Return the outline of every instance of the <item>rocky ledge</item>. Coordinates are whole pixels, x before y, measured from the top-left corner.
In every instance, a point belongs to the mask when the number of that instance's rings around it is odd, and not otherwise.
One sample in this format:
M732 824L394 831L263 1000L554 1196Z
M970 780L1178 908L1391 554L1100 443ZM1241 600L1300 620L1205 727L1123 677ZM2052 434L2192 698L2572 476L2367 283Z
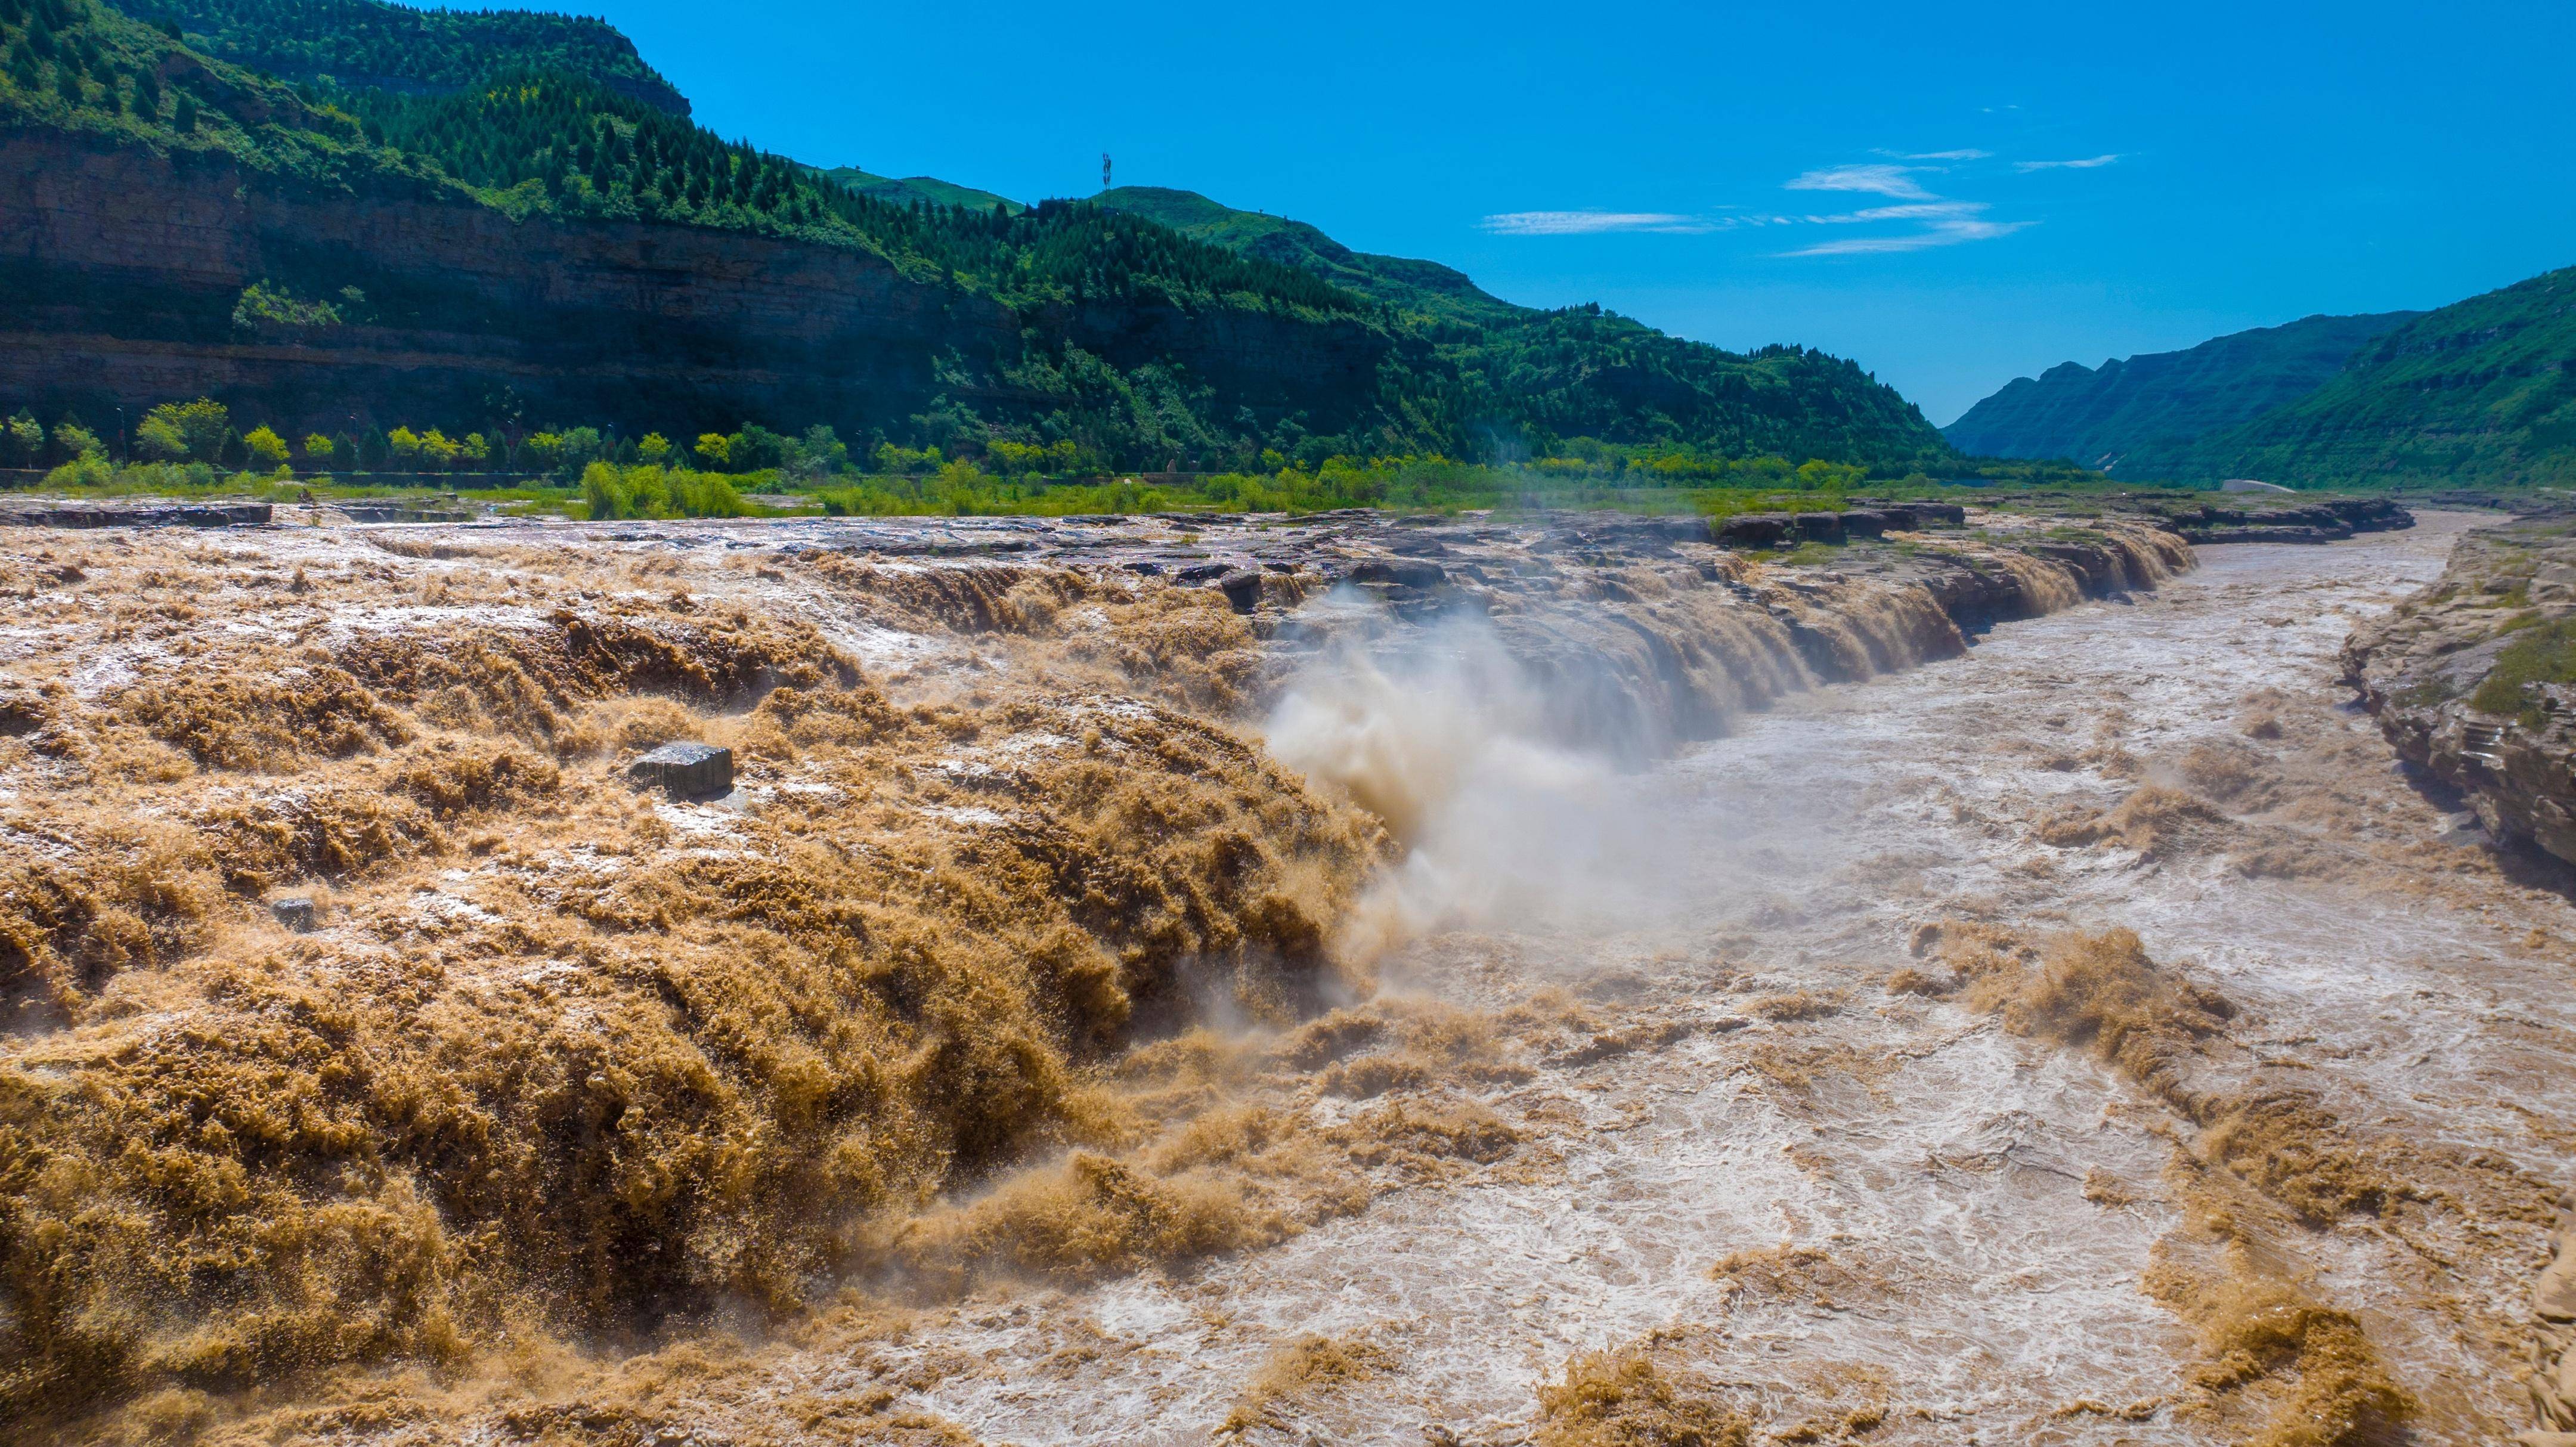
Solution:
M1255 647L1262 679L1244 700L1252 707L1314 660L1353 644L1412 658L1474 659L1508 669L1524 694L1530 733L1640 759L1726 730L1737 716L1814 684L1854 681L1960 653L1988 626L2153 586L2192 565L2191 549L2152 518L1965 510L1955 505L1886 504L1718 520L1594 512L1400 517L1358 508L1299 517L1189 514L1044 518L815 518L695 523L502 522L421 532L410 545L483 537L655 550L717 547L778 557L775 571L849 567L896 571L949 597L974 629L1007 627L1011 588L1077 577L1083 589L1140 597L1170 592L1174 607L1235 614L1220 630Z
M155 498L90 501L31 499L0 503L0 526L12 525L63 528L149 527L170 526L205 527L262 526L273 521L273 507L269 503L235 500L185 502Z
M2385 498L2359 498L2293 503L2238 505L2201 504L2194 508L2165 511L2164 516L2170 528L2195 545L2259 542L2286 543L2322 543L2342 540L2358 533L2406 529L2415 525L2411 511Z
M2529 842L2564 861L2576 861L2576 643L2576 511L2525 517L2464 536L2439 581L2385 618L2357 629L2343 650L2344 673L2400 754L2461 791L2489 834L2500 841Z

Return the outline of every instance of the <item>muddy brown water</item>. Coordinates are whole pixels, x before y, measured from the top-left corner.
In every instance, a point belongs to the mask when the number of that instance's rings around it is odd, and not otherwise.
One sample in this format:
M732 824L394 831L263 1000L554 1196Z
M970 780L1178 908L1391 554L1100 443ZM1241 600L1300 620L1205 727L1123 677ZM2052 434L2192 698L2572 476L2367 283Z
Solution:
M1473 1103L1519 1134L1508 1154L1372 1168L1372 1187L1281 1244L1061 1289L991 1286L964 1300L895 1290L764 1333L740 1322L675 1323L661 1351L498 1363L462 1381L341 1382L341 1403L245 1432L393 1441L638 1440L974 1440L996 1443L1521 1443L1541 1434L1540 1391L1580 1353L1641 1343L1775 1442L2355 1442L2363 1436L2293 1432L2301 1357L2212 1388L2213 1350L2158 1282L2254 1242L2264 1281L2359 1323L2374 1364L2420 1403L2413 1441L2498 1441L2523 1426L2528 1287L2571 1153L2569 900L2496 865L2463 815L2416 788L2335 677L2349 627L2432 579L2471 517L2427 515L2423 527L2324 547L2220 546L2156 590L1997 628L1964 657L1792 697L1660 762L1567 742L1513 650L1606 648L1626 619L1583 586L1528 591L1506 625L1394 612L1347 588L1301 603L1310 640L1264 729L1278 759L1402 802L1412 849L1358 911L1389 999L1572 1021L1488 1040L1499 1070L1451 1069L1374 1096L1334 1063L1243 1084L1248 1099L1366 1143L1391 1107ZM2190 1046L2196 1085L2237 1100L2295 1097L2388 1200L2305 1224L2241 1181L2242 1222L2213 1228L2205 1132L2071 1038L2015 1035L1971 998L1891 989L1894 971L1945 971L1941 945L1977 926L2025 939L2130 928L2162 969L2226 1005L2224 1024ZM827 613L847 601L758 570L743 597L802 608L871 670L935 688L1001 666L962 642ZM515 601L464 608L424 595L342 610L328 628L533 627L546 615ZM156 658L149 639L67 653L75 692L107 692ZM2066 827L2150 794L2162 811L2139 830ZM1283 1371L1316 1339L1342 1343L1341 1370ZM659 812L681 834L732 827L713 810ZM347 1398L420 1398L372 1428ZM696 578L731 576L711 549L682 561ZM1001 817L982 808L923 811L982 827ZM1865 610L1896 595L1857 588L1834 606ZM1260 1052L1277 1040L1213 1004ZM350 540L284 537L317 558ZM1793 589L1833 575L1779 570Z
M2035 928L2135 928L2157 960L2235 1000L2251 1070L2281 1074L2378 1138L2499 1158L2526 1183L2563 1184L2576 1087L2570 904L2485 866L2460 821L2410 784L2336 679L2335 653L2351 624L2433 578L2468 517L2430 514L2419 528L2324 547L2220 546L2159 592L2002 627L1962 659L1806 696L1644 773L1582 780L1582 817L1488 809L1468 832L1488 850L1521 827L1550 837L1519 865L1557 887L1482 893L1389 963L1393 987L1491 1005L1553 980L1693 1030L1668 1047L1539 1072L1480 1097L1528 1135L1523 1169L1410 1189L1276 1247L1171 1276L1149 1273L1084 1290L988 1295L932 1317L899 1345L813 1350L775 1365L781 1388L825 1396L881 1390L995 1443L1201 1443L1281 1345L1309 1332L1376 1343L1392 1368L1277 1407L1245 1440L1418 1443L1428 1428L1497 1443L1529 1435L1539 1386L1576 1353L1691 1327L1707 1373L1777 1427L1836 1401L1883 1404L1882 1441L2226 1441L2222 1427L2184 1410L2097 1414L2081 1405L2179 1402L2201 1356L2191 1330L2141 1287L2158 1243L2182 1224L2167 1182L2173 1118L2087 1054L2008 1034L1956 1004L1887 993L1918 925L1963 916ZM2529 1421L2514 1372L2544 1226L2464 1211L2438 1221L2347 1219L2284 1246L2311 1293L2359 1316L2396 1377L2424 1402L2423 1441L2501 1439ZM2113 804L2144 780L2188 780L2201 747L2235 759L2226 821L2186 848L2048 847L2032 831L2052 809ZM1709 1275L1723 1257L1784 1246L1819 1252L1829 1284L1773 1293ZM1761 1002L1802 991L1821 1001L1813 1018L1766 1018ZM1328 1121L1350 1103L1317 1096L1307 1108ZM2262 849L2300 862L2249 868Z

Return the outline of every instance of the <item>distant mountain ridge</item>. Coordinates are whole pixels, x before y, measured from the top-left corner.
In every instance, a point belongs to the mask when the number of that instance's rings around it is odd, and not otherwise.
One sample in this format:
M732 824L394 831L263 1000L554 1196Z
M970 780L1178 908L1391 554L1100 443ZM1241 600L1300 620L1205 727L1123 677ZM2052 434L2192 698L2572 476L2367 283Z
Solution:
M1308 223L1266 213L1232 208L1196 192L1173 188L1132 186L1107 189L1087 198L1091 204L1146 219L1182 235L1307 272L1374 301L1425 317L1482 323L1522 320L1542 315L1539 309L1515 305L1482 290L1464 273L1436 262L1355 251ZM988 209L997 203L1015 212L1025 204L989 191L926 176L892 178L845 166L822 171L821 175L855 191L883 200Z
M2143 355L2089 369L2072 363L2005 385L1943 431L1952 444L1970 453L2017 458L2063 457L2104 468L2123 480L2203 483L2242 476L2299 487L2576 485L2576 266L2550 272L2428 312L2313 318L2218 338L2186 351Z
M1549 311L1512 304L1480 289L1462 272L1434 262L1355 251L1306 222L1226 206L1198 193L1161 187L1123 187L1096 194L1091 204L1158 223L1188 238L1302 271L1386 307L1406 328L1434 338L1435 352L1479 394L1501 399L1532 445L1544 447L1563 437L1690 437L1729 454L1812 452L1939 467L1955 460L1917 408L1854 363L1798 346L1767 346L1742 355L1673 336L1592 304Z
M1951 444L1970 454L2023 459L2066 458L2125 477L2152 477L2174 467L2196 441L2231 428L2313 392L2336 374L2359 347L2424 314L2396 312L2370 315L2316 317L2222 336L2189 349L2110 360L2095 369L2071 362L2008 384L1942 430Z
M2424 314L2366 344L2327 383L2232 430L2201 440L2171 470L2181 477L2251 476L2309 485L2576 485L2576 266L2552 271Z

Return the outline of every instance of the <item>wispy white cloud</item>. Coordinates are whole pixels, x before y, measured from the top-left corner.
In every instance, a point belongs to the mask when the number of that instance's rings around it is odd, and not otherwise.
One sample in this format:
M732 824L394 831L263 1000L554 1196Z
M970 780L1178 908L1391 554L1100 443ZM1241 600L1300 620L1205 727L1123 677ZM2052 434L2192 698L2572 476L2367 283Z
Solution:
M1995 159L1992 153L1971 147L1914 154L1879 150L1889 161L1852 163L1808 170L1781 184L1785 190L1881 197L1887 204L1861 205L1844 212L1797 215L1745 212L1729 206L1698 215L1666 212L1542 211L1502 213L1484 217L1483 229L1501 235L1589 235L1622 232L1694 234L1773 226L1887 227L1881 234L1847 235L1778 253L1792 258L1916 252L2001 238L2038 224L2032 221L1990 219L1990 203L1937 194L1926 178L1992 173L1966 163ZM2018 173L2099 169L2123 159L2121 152L2092 157L2009 162Z
M1994 159L1990 152L1969 147L1944 151L1918 153L1878 152L1904 164L1860 163L1808 171L1783 184L1786 190L1858 192L1886 197L1894 204L1863 207L1848 212L1805 216L1806 224L1840 227L1872 226L1894 228L1883 234L1838 237L1781 253L1792 258L1907 253L2007 237L2036 223L2028 221L1989 219L1989 203L1938 195L1927 186L1925 177L1955 175L1954 167ZM2094 157L2012 162L2017 173L2098 169L2123 159L2118 152Z
M1790 257L1806 257L1910 252L2002 237L2035 224L2030 222L2001 222L1965 219L1937 220L1921 231L1896 235L1849 238L1826 242L1781 254Z
M1988 209L1986 203L1950 200L1930 201L1869 208L1847 213L1808 216L1802 219L1812 224L1855 224L1909 220L1925 221L1973 216Z
M1785 183L1785 189L1869 193L1910 201L1929 201L1937 198L1911 177L1916 167L1864 162L1809 171Z
M1736 224L1732 219L1720 220L1674 213L1585 211L1533 211L1494 214L1483 218L1482 227L1489 232L1506 235L1581 235L1626 232L1693 234L1709 232Z

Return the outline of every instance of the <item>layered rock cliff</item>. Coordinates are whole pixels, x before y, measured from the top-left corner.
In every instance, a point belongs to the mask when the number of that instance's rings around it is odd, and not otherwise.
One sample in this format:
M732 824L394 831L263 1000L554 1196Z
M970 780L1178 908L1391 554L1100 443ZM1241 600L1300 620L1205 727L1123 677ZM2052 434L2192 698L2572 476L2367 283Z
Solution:
M1023 316L983 295L915 279L871 252L684 225L510 216L447 188L394 182L336 189L249 170L218 154L152 151L64 131L24 129L0 138L0 395L98 418L208 391L287 428L339 429L353 418L575 419L634 427L732 428L746 419L831 422L852 433L899 422L943 394L1005 412L1019 399L1000 374L1030 346L1078 346L1124 368L1165 361L1218 395L1276 417L1302 411L1331 426L1363 399L1390 339L1357 320L1312 321L1252 310L1064 306ZM363 294L362 320L320 327L236 323L236 303L252 283L289 278L306 295Z
M2343 652L2345 674L2401 754L2461 791L2487 831L2499 840L2531 843L2562 860L2576 863L2576 514L2560 513L2480 530L2462 538L2441 580L2389 616L2356 630Z

